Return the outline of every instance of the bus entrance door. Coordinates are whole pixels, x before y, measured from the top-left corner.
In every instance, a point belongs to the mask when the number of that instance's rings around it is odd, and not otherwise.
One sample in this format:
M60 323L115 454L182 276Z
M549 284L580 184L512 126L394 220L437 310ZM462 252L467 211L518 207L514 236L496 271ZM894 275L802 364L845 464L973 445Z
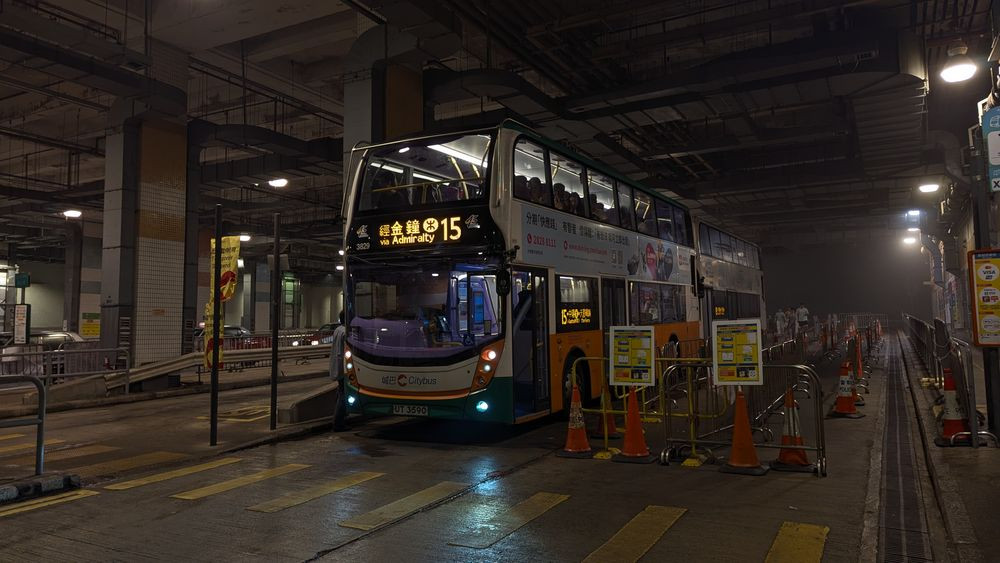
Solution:
M548 363L547 274L544 270L513 270L512 275L513 322L512 327L512 347L515 419L550 409L550 384Z
M601 296L603 343L604 356L608 357L610 353L609 348L609 330L611 326L622 326L627 324L626 311L626 289L625 280L614 278L601 278Z

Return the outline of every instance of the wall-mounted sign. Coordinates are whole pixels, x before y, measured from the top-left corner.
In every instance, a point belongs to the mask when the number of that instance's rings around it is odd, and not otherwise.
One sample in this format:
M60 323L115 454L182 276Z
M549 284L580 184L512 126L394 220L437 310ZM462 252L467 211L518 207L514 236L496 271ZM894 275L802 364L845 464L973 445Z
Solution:
M990 192L1000 192L1000 107L994 107L984 113L982 117L982 132L985 141L987 156L987 162Z
M611 326L610 331L610 384L628 386L651 386L655 384L655 355L654 330L652 326Z
M84 312L81 314L80 333L83 338L96 338L100 336L100 313Z
M30 287L30 273L16 273L14 276L14 284L15 288L21 289Z
M17 304L14 308L14 344L21 345L28 344L30 336L31 312L31 306L27 304Z
M763 372L762 357L760 353L761 331L761 319L739 319L712 321L713 363L714 380L716 385L763 385Z
M1000 249L984 249L968 251L968 265L970 293L971 296L974 344L978 346L1000 346Z

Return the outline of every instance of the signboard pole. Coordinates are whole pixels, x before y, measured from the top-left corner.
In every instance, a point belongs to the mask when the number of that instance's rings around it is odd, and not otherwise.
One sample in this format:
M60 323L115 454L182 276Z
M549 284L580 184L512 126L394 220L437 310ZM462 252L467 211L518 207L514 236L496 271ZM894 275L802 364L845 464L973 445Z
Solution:
M277 422L277 395L278 373L278 353L280 302L280 277L281 273L280 258L280 213L274 213L273 219L274 223L273 228L273 264L271 274L271 313L270 317L272 346L271 347L271 373L270 420L270 429L275 431Z
M217 446L218 422L219 366L219 352L222 345L220 338L221 329L220 324L222 296L220 289L222 258L222 238L223 234L222 217L222 205L217 203L215 211L215 225L214 274L212 278L211 298L213 302L212 345L212 354L210 388L210 446Z
M985 113L983 119L987 127L983 127L983 135L972 135L974 146L974 153L977 157L979 166L974 169L979 181L973 181L972 186L974 210L973 214L975 245L978 250L992 247L991 233L992 228L989 210L990 206L992 178L992 170L988 170L988 157L985 150L986 145L984 135L993 129L989 121L995 110ZM997 349L992 347L982 347L987 412L987 423L989 430L996 432L1000 427L1000 392L997 388L996 379L1000 373L1000 356ZM969 301L976 301L977 297L974 293ZM968 274L972 277L976 274L970 270ZM976 408L973 404L970 408Z

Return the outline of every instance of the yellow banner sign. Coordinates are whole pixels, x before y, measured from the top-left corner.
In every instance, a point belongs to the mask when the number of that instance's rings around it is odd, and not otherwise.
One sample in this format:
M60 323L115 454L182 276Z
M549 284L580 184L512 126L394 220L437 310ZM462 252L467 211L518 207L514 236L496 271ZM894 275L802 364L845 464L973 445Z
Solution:
M972 302L974 344L978 346L1000 346L1000 249L990 249L988 250L975 250L968 253L968 270L970 278L970 293L973 297Z
M238 262L240 250L240 243L239 236L227 236L222 238L221 261L221 280L218 284L214 283L215 267L215 239L211 239L210 254L210 271L211 287L218 287L221 292L223 303L231 299L237 286L238 276ZM210 303L214 297L214 293L209 298Z
M655 355L654 332L652 326L611 326L610 331L610 384L628 386L651 386L655 384Z
M213 314L214 304L211 300L205 305L203 338L204 344L204 365L207 369L211 369L212 365L212 350L215 345L212 338L213 334L214 316ZM219 346L219 369L223 369L223 347ZM224 343L222 326L220 326L220 338ZM224 318L224 314L220 311L220 316Z
M731 320L713 321L712 325L713 359L714 377L716 385L763 385L763 371L761 351L761 326L760 319Z

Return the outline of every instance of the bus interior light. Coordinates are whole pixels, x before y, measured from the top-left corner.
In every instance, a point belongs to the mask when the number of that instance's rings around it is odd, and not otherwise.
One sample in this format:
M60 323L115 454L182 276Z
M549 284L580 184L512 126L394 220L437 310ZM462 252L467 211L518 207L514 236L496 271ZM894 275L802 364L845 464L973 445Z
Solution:
M489 408L489 404L485 401L479 401L476 405L476 410L481 413L483 413L487 412Z
M474 156L452 148L445 145L430 145L428 148L478 166L487 167L488 163L485 159L479 159Z

